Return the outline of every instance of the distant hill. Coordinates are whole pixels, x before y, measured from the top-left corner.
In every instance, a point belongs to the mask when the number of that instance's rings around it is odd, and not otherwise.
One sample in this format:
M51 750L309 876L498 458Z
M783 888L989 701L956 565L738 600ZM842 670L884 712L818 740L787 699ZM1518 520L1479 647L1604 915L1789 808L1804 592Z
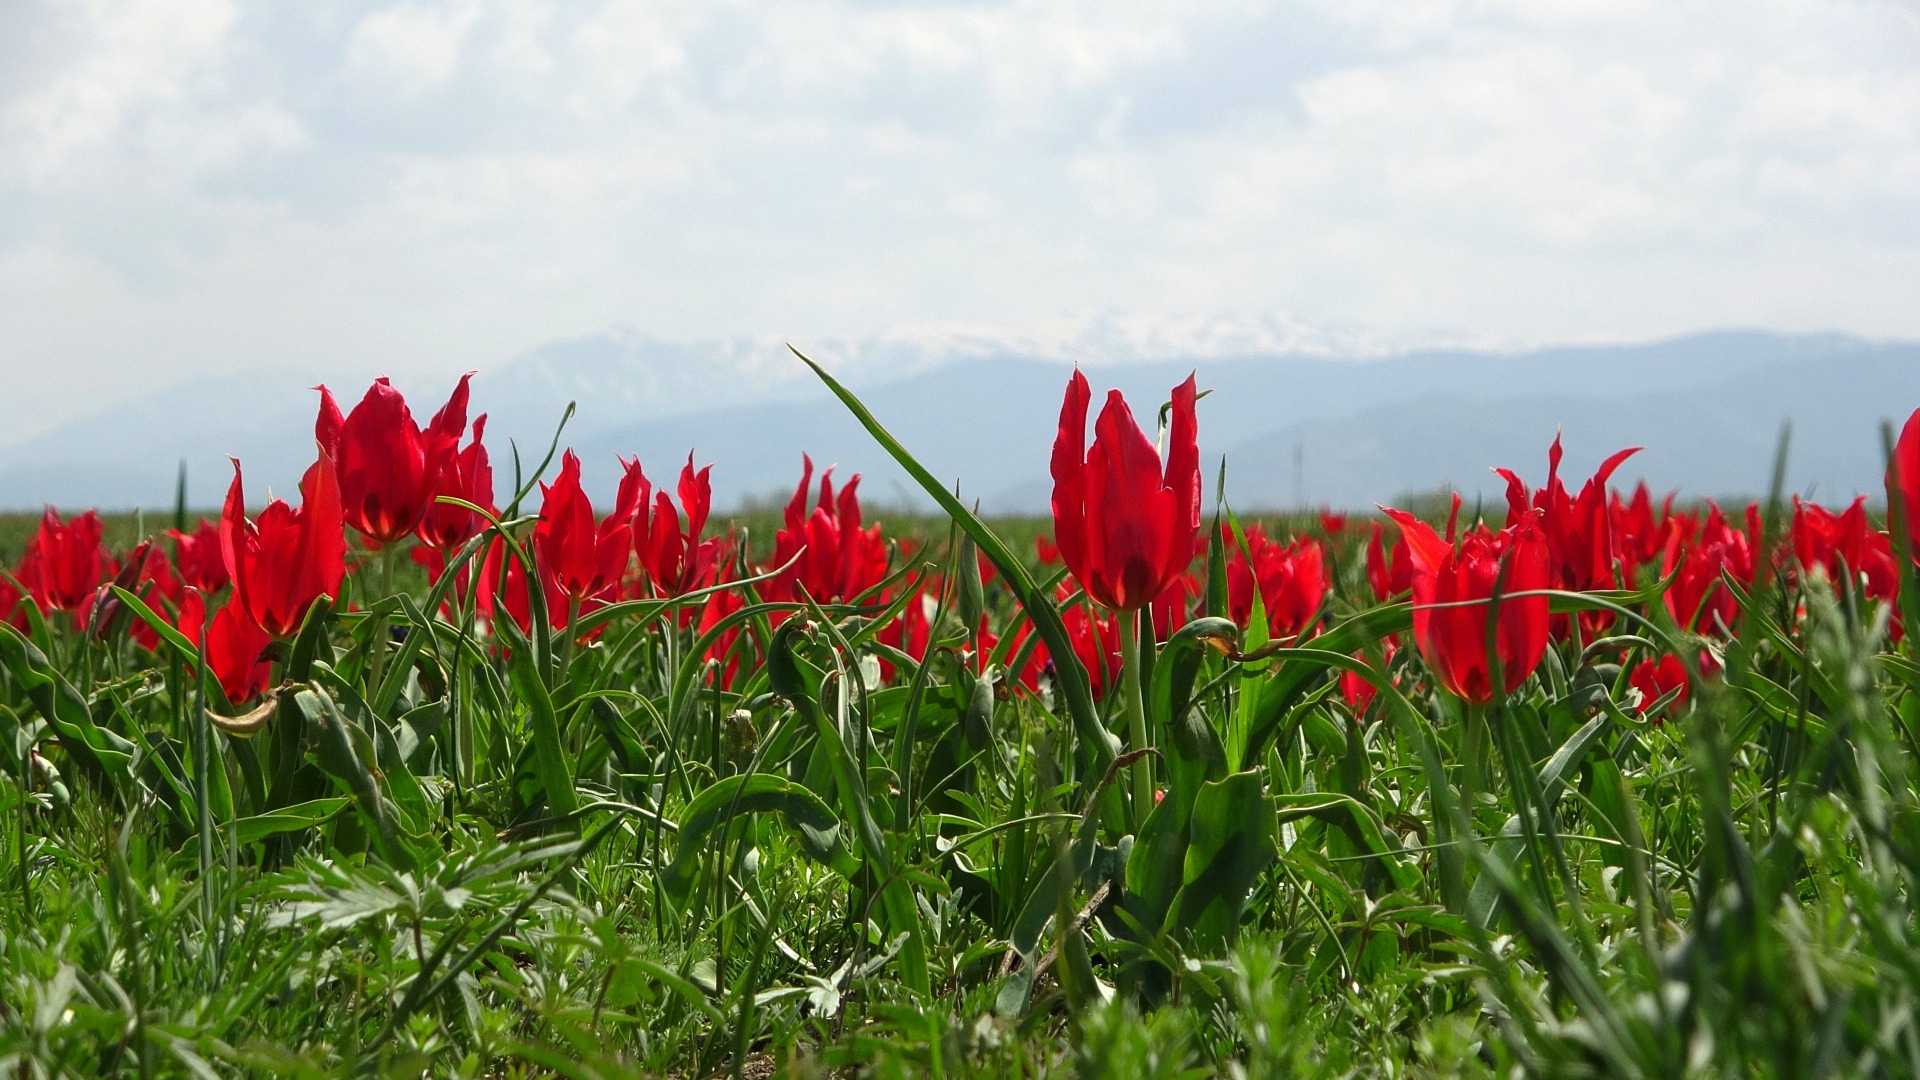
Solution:
M1791 483L1834 499L1877 486L1880 419L1900 419L1920 403L1920 343L1873 343L1845 336L1718 331L1649 344L1567 347L1508 354L1429 350L1366 360L1275 354L1141 361L1088 369L1097 390L1119 384L1146 425L1172 385L1199 368L1203 449L1211 462L1228 457L1228 498L1244 509L1326 504L1357 508L1446 484L1498 497L1490 465L1506 464L1537 481L1556 426L1565 430L1568 475L1582 477L1606 453L1625 444L1648 446L1620 475L1701 494L1755 492L1764 488L1780 423L1794 422ZM651 476L669 479L690 448L713 463L717 506L778 497L793 489L804 449L820 464L866 474L862 489L877 503L927 505L902 474L800 365L773 344L735 341L692 346L605 335L555 343L487 372L474 382L473 409L492 414L489 443L503 491L512 474L509 436L532 467L570 399L580 406L566 433L598 494L610 496L616 456L639 455ZM0 506L166 506L180 459L188 461L191 502L215 506L229 478L228 453L245 461L251 495L291 491L311 452L314 379L249 376L165 392L0 449ZM1046 463L1068 365L1009 344L972 340L944 349L898 342L827 346L820 356L932 470L993 512L1045 512L1049 488ZM424 419L452 385L403 385ZM341 386L343 405L362 388Z
M1767 491L1782 425L1790 423L1787 488L1829 502L1880 492L1883 461L1880 421L1899 423L1920 404L1920 346L1840 352L1817 362L1791 361L1735 371L1683 393L1626 382L1611 392L1540 394L1498 400L1462 393L1436 393L1335 418L1319 418L1288 425L1229 447L1229 487L1236 501L1255 506L1292 505L1294 492L1287 477L1252 466L1256 461L1288 462L1299 452L1310 501L1357 507L1391 500L1399 494L1451 485L1472 496L1500 497L1505 484L1489 470L1495 463L1513 468L1532 484L1545 479L1546 451L1556 428L1562 429L1567 454L1562 473L1571 481L1583 480L1606 454L1626 446L1645 447L1616 474L1628 484L1642 477L1655 489L1718 497L1761 496Z
M1763 490L1781 420L1796 421L1792 479L1804 489L1847 495L1872 488L1878 475L1879 421L1920 408L1920 344L1872 344L1845 337L1720 333L1636 346L1560 348L1509 356L1448 352L1354 361L1290 357L1247 357L1200 364L1200 386L1212 391L1199 405L1209 493L1220 454L1228 459L1228 495L1236 507L1268 509L1321 504L1358 508L1447 484L1495 496L1502 488L1489 467L1507 464L1533 481L1544 477L1546 450L1557 427L1565 427L1569 475L1585 475L1611 450L1638 443L1650 447L1620 473L1629 483L1643 468L1650 483L1708 495ZM994 512L1044 513L1051 493L1046 464L1067 372L1058 363L998 357L949 366L873 387L862 395L868 407L938 476L960 482L962 494ZM723 504L792 490L803 447L819 462L866 474L862 489L885 501L926 503L836 401L804 400L702 413L607 429L575 444L589 458L638 453L651 471L683 458L688 445L715 463L716 500ZM1143 425L1192 365L1161 362L1097 369L1089 373L1097 391L1116 384L1125 391Z

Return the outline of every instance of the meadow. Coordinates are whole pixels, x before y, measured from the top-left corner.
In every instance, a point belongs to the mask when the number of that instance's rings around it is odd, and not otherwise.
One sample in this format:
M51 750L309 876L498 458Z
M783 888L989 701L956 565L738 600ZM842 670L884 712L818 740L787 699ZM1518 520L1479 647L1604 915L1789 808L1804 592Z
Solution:
M1920 601L1903 512L1920 491L1920 421L1888 433L1888 501L1824 507L1780 491L1740 507L1628 488L1625 452L1585 479L1513 461L1506 505L1242 518L1193 449L1206 409L1190 381L1161 402L1094 402L1077 375L1062 401L1051 520L982 520L875 417L821 375L944 515L868 521L854 481L805 468L784 513L711 523L695 462L631 465L613 507L592 507L560 434L533 476L498 475L462 384L425 423L383 382L350 409L324 398L299 504L247 502L242 462L219 514L98 515L69 508L0 521L0 1074L7 1076L1885 1076L1920 1075L1920 664L1903 629Z

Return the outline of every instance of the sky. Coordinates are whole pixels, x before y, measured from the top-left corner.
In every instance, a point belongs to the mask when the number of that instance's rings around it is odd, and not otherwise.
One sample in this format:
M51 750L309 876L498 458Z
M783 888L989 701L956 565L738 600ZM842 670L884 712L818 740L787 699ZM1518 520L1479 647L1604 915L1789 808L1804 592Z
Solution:
M962 328L991 335L1104 313L1144 324L1235 312L1379 341L1472 340L1503 344L1642 339L1727 325L1920 338L1920 4L1912 0L864 0L260 2L225 0L3 0L0 25L0 444L167 385L253 369L444 379L545 343L611 328L667 339L857 337Z

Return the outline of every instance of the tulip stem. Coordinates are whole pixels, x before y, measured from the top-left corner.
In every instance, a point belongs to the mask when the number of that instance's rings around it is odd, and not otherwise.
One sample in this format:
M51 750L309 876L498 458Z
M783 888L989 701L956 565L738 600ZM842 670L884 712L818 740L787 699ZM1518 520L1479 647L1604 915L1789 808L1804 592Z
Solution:
M1117 613L1121 649L1123 705L1128 719L1130 749L1140 750L1148 747L1145 707L1140 674L1140 655L1137 611L1122 610ZM1137 834L1153 806L1152 758L1148 755L1134 765L1132 826Z
M384 611L370 612L372 626L368 640L368 692L377 694L383 680L389 634L387 617ZM378 557L380 569L380 589L378 598L369 598L369 609L376 608L372 600L389 598L394 595L395 555L398 545L396 541L381 545Z
M1464 742L1462 755L1463 781L1462 801L1468 825L1471 833L1480 793L1485 789L1485 775L1482 768L1486 753L1487 719L1485 705L1467 703L1464 729Z
M557 659L557 681L564 682L570 669L576 643L576 634L574 627L581 611L581 602L578 598L570 597L568 601L568 610L566 628L563 638L559 645L559 653Z

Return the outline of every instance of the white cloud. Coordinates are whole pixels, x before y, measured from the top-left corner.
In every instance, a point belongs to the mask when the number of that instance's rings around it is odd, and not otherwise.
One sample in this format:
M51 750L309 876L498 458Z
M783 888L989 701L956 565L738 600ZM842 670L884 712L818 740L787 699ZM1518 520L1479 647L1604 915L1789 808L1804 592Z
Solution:
M42 174L56 170L70 155L124 135L145 111L164 108L189 93L188 83L215 59L236 16L230 0L95 0L85 8L83 53L77 61L12 105L0 119L0 135L11 152L7 156Z
M346 66L349 77L367 80L375 90L394 90L405 95L445 86L455 75L464 50L466 36L481 13L476 4L464 2L441 6L407 4L370 13L356 25L346 52Z
M1909 6L1861 0L971 0L902 4L828 0L441 0L293 5L212 0L13 7L0 38L34 43L17 64L1 40L0 203L0 366L33 381L0 401L0 429L22 434L92 403L193 373L269 365L442 374L621 321L658 336L868 339L893 327L949 327L1037 340L1039 328L1118 311L1093 342L1209 341L1209 318L1174 312L1285 311L1355 348L1435 334L1503 341L1645 336L1729 323L1920 335L1911 289L1920 254L1920 23Z

